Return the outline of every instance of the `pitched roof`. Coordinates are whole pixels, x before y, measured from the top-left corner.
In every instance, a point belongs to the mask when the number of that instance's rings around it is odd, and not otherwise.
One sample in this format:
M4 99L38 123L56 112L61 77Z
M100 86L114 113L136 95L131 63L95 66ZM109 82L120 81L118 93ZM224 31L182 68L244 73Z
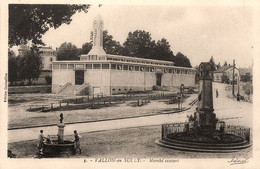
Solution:
M224 72L232 66L226 65L228 66L223 66L213 72L214 73L223 73Z

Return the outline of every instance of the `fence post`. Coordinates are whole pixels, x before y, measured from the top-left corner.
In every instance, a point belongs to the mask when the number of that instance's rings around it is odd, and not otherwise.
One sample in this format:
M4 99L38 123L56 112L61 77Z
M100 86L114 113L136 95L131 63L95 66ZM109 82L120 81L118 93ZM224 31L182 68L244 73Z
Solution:
M162 129L161 134L162 132L161 138L163 141L164 135L164 124L162 124Z
M59 105L60 105L61 108L61 100Z

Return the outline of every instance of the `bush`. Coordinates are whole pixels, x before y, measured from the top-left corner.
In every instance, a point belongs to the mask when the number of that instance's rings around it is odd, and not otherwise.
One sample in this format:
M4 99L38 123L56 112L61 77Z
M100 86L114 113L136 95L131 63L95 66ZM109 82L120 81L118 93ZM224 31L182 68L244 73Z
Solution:
M155 90L159 90L158 86L154 86L156 85L152 86L152 90L157 91Z
M221 82L223 83L227 83L228 85L230 81L228 76L227 75L223 75L222 77L221 75Z
M46 76L45 79L48 85L51 85L52 83L52 77L48 76Z

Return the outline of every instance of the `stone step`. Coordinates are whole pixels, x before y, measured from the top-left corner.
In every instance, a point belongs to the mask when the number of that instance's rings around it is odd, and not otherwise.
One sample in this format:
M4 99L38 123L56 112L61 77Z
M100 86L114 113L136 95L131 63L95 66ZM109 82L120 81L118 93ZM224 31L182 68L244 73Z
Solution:
M161 143L176 147L182 148L193 149L198 149L215 150L237 150L249 147L252 145L250 144L249 144L245 141L240 143L239 145L229 144L225 144L225 146L224 146L217 144L209 144L211 145L204 143L206 144L195 145L190 144L186 144L187 142L178 143L172 140L171 141L167 140L160 140Z
M156 139L158 140L155 140L155 143L161 146L169 148L178 150L191 151L197 152L218 153L227 153L236 152L242 149L247 148L251 146L251 144L246 145L242 146L241 145L239 149L234 148L232 149L227 149L223 148L225 149L220 148L216 149L209 149L205 147L200 147L194 148L196 147L179 146L174 144L169 144L168 142L164 142L163 140Z

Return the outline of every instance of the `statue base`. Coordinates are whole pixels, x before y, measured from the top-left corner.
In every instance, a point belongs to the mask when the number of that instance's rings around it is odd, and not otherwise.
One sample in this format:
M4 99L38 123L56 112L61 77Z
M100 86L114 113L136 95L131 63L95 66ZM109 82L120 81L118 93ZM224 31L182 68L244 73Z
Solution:
M63 143L64 141L63 136L64 138L64 132L65 124L63 123L59 123L57 124L58 128L58 143Z

